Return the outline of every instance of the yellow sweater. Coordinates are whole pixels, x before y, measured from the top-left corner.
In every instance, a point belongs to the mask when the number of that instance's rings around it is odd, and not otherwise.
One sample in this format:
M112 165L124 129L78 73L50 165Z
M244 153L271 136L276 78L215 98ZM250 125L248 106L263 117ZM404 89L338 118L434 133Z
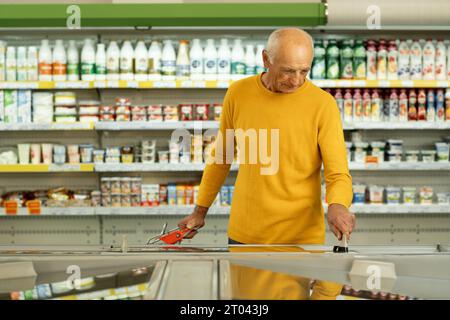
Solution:
M271 166L259 153L257 159L257 163L253 163L249 153L249 138L245 143L239 138L237 149L245 151L245 163L241 161L235 185L228 230L228 236L237 241L249 244L323 244L325 240L324 212L321 201L321 166L323 161L326 189L326 200L327 204L338 203L350 208L352 200L352 180L349 173L343 131L338 108L333 97L307 80L299 89L290 94L274 93L263 86L260 74L233 83L228 90L224 99L219 131L225 138L227 129L257 130L256 138L261 138L262 129L267 130L268 152L272 159L272 172L263 174L263 169ZM197 201L198 206L210 207L225 180L230 168L229 162L208 164L203 174ZM225 142L222 149L219 145L215 149L216 157L225 159L226 147ZM279 133L278 146L272 144L277 138L271 135L277 128ZM275 153L278 149L279 153L278 166L273 165L276 161ZM258 152L266 144L257 144Z

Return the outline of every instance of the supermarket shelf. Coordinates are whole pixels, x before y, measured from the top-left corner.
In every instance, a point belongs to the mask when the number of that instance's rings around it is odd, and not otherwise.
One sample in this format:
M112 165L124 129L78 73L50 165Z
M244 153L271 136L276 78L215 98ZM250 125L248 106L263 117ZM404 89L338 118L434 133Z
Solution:
M16 81L15 82L7 81L0 82L0 89L31 89L35 90L44 89L92 89L96 88L100 89L104 88L143 89L161 89L165 88L172 89L226 89L234 81L228 80L162 80L140 81L111 80L101 81ZM436 80L312 80L313 83L322 88L418 88L446 88L450 87L450 81L444 80L440 81Z
M27 208L19 208L16 216L87 216L100 215L98 216L127 215L187 215L191 213L195 205L172 205L170 206L162 205L151 207L45 207L41 208L41 213L37 215L29 215ZM450 214L450 205L436 204L426 205L384 204L353 204L349 210L356 214L420 214L435 213ZM229 215L230 211L230 206L223 206L217 205L210 208L208 215ZM4 210L0 210L0 216L6 216ZM325 213L327 209L326 204L324 204Z
M424 163L420 162L414 163L402 162L398 163L382 162L384 163L375 164L357 163L351 162L348 169L355 171L361 171L366 170L370 171L372 170L376 171L377 170L384 171L384 170L388 171L392 170L415 171L434 171L440 170L438 171L450 170L450 162L444 162Z
M95 123L95 130L110 130L114 131L125 130L165 130L188 129L196 129L200 130L207 129L218 129L218 121L179 121L175 122L137 121L132 122L101 122Z
M42 172L133 172L190 172L203 171L205 167L204 163L138 163L98 163L94 164L70 164L58 165L54 164L48 165L42 164L32 165L34 164L22 165L18 164L8 165L0 165L0 173ZM420 163L409 163L405 162L397 163L392 163L386 162L378 164L355 163L351 162L348 167L352 171L389 171L393 170L408 171L450 171L450 162ZM240 166L236 163L231 166L231 171L237 171Z
M75 123L20 123L10 124L0 123L0 131L43 131L64 130L94 130L94 123L83 123L77 122Z
M48 165L46 164L15 164L7 165L9 164L0 165L0 173L15 173L38 172L94 172L94 164L65 164L61 165L53 164Z
M408 122L362 122L344 123L343 126L344 130L362 129L367 130L379 129L384 130L428 130L446 130L450 129L450 121L437 122L415 121L410 121Z
M136 163L124 164L120 163L116 164L108 163L100 163L95 165L95 171L98 172L161 172L159 171L166 172L182 172L203 171L205 167L205 163L178 163L174 164L148 163ZM237 171L238 167L238 164L233 164L231 168L232 171Z

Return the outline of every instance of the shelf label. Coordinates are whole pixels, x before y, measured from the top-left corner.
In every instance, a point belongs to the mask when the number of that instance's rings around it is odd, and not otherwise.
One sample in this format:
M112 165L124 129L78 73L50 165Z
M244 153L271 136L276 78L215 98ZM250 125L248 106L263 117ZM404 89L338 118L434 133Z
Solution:
M196 88L206 88L206 82L204 81L193 81L193 82L192 86Z
M31 201L27 201L26 206L27 206L27 210L29 215L40 215L41 213L41 202L38 200L29 200Z
M60 165L56 164L52 164L48 166L48 171L54 172L65 171L80 171L81 169L81 168L80 164L64 164Z
M352 86L352 82L348 80L343 80L339 81L339 86L344 87L350 87Z
M176 86L176 81L156 81L154 82L155 88L175 88Z
M119 86L119 81L115 81L110 80L106 81L106 87L111 88L118 88Z
M437 87L441 87L445 88L449 87L449 81L437 81Z
M17 215L18 211L18 202L16 201L5 201L4 204L4 211L6 215Z
M405 82L405 80L401 82L402 86L405 87L414 87L414 82L410 80L406 80Z
M216 83L217 88L228 88L230 83L228 82L230 81L217 81L217 85Z
M126 87L129 88L138 88L139 86L138 82L136 81L127 81L127 83Z
M385 80L381 80L380 82L379 80L379 87L385 88L389 88L390 86L390 81Z
M94 83L94 87L97 88L105 88L106 86L106 82L104 81L95 81Z
M353 82L353 86L356 87L366 87L366 81L362 80L354 80Z

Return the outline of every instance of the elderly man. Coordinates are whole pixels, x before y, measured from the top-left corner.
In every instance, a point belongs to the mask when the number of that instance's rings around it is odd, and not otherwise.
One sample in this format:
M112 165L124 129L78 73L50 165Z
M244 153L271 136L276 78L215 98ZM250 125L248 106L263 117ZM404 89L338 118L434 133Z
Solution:
M345 235L349 239L355 224L355 216L348 211L352 201L352 180L349 173L343 131L338 108L333 97L306 79L313 60L313 41L307 33L297 28L287 28L274 31L268 39L267 48L263 52L263 59L267 72L240 80L231 85L225 96L218 135L225 137L228 130L250 130L278 130L277 150L271 150L271 155L277 153L279 165L272 174L262 174L262 162L252 163L241 163L235 185L228 230L229 243L260 244L323 244L325 240L324 212L321 200L321 167L323 162L328 208L327 220L330 228L339 240ZM205 224L205 217L230 170L230 163L226 161L206 165L201 182L196 206L193 213L179 222L179 226L193 229L190 238ZM226 143L221 147L216 146L216 156L226 158ZM251 151L250 147L237 145L239 150Z

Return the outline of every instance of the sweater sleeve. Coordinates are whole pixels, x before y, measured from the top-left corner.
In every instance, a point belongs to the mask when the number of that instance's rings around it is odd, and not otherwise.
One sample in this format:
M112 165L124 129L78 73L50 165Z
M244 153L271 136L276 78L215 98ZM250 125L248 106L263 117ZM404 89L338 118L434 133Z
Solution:
M217 134L214 147L211 153L213 161L206 165L200 184L198 198L196 204L205 207L210 207L217 195L228 174L235 155L236 149L234 138L234 131L228 130L234 128L232 120L232 100L230 87L227 91L223 102L218 133Z
M326 186L326 201L329 205L335 203L343 205L348 208L351 206L353 196L352 185L352 178L349 173L347 156L342 125L339 110L335 101L332 97L320 116L319 123L318 142L323 163L324 169L324 175Z

